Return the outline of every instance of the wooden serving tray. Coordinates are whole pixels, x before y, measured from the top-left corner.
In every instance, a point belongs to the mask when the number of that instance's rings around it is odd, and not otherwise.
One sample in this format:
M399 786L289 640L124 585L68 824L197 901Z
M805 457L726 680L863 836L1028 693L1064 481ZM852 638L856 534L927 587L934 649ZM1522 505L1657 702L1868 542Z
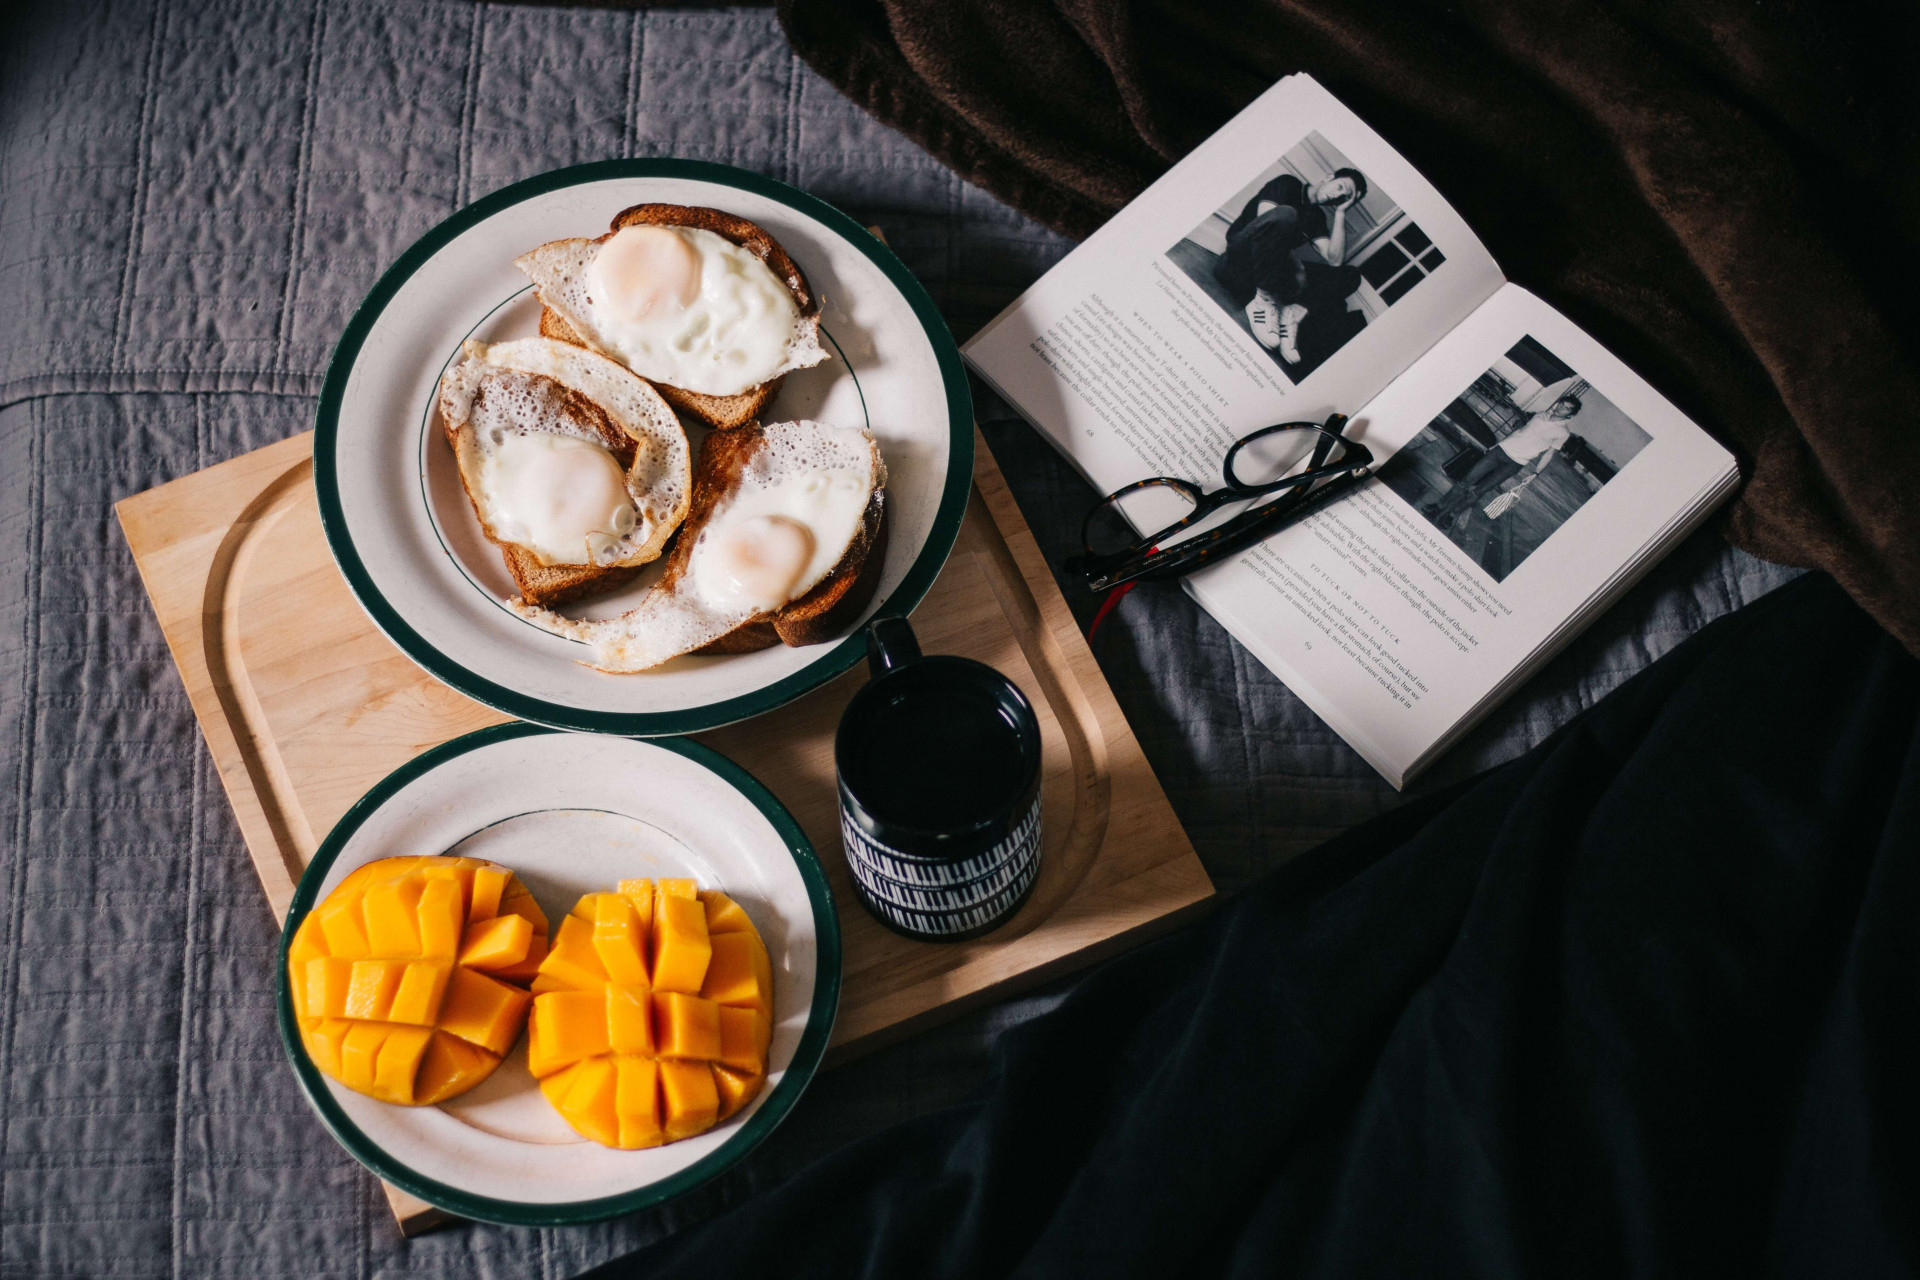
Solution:
M955 550L912 620L924 651L964 654L996 666L1023 688L1040 716L1043 743L1043 868L1032 898L1007 925L971 943L914 942L888 931L856 904L838 833L832 738L842 707L866 677L859 668L774 712L696 736L751 771L790 809L818 850L833 885L844 936L843 992L828 1058L829 1065L979 1003L1103 957L1174 921L1209 898L1213 888L1086 646L984 441L976 435L975 487ZM115 507L276 918L283 919L301 872L334 822L374 783L408 759L447 739L510 718L438 683L388 642L359 607L330 557L314 497L309 432L123 500ZM437 1210L388 1187L396 1215L409 1234L438 1220Z

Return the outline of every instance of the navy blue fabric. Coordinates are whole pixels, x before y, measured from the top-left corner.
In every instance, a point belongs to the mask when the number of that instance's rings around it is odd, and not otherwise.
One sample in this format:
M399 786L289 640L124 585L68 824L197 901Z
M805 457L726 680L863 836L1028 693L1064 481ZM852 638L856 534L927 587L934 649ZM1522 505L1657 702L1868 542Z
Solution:
M1524 758L1358 828L1260 881L1204 923L1104 967L1055 1010L1001 1037L983 1097L855 1144L739 1210L594 1274L598 1276L1040 1277L1297 1276L1907 1276L1920 1260L1920 1113L1913 1082L1920 1077L1920 665L1825 578L1808 578L1709 628Z

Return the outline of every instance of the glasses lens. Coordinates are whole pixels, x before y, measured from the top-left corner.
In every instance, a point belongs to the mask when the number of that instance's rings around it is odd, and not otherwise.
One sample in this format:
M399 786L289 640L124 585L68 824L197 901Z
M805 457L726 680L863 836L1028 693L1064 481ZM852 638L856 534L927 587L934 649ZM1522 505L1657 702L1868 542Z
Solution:
M1193 512L1195 503L1190 491L1166 481L1156 479L1105 498L1090 517L1087 527L1087 550L1096 555L1112 555L1132 549L1140 542L1141 537L1183 520Z
M1320 429L1304 426L1289 426L1268 429L1249 436L1229 461L1229 480L1236 484L1256 488L1273 484L1307 467L1317 445L1332 438ZM1344 444L1333 440L1325 463L1337 463L1344 452Z

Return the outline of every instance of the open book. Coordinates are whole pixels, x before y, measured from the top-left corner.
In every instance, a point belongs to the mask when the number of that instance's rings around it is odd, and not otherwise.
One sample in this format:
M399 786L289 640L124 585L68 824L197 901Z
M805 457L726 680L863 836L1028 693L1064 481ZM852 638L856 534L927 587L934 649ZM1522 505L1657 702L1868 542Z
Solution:
M967 362L1071 460L1103 494L1148 476L1169 475L1217 488L1223 458L1234 439L1265 425L1344 413L1377 460L1373 479L1240 556L1185 579L1189 593L1395 786L1403 786L1609 604L1738 485L1734 457L1595 341L1534 295L1510 283L1461 218L1405 160L1308 76L1283 79L1088 239L966 345Z

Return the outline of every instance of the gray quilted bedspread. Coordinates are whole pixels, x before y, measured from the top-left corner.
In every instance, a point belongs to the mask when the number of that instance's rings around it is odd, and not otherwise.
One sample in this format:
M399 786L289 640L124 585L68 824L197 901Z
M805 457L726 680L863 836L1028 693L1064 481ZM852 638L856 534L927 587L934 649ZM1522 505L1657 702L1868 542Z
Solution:
M766 11L617 12L401 0L161 0L53 7L0 40L0 738L5 832L0 869L0 1276L566 1276L771 1183L848 1137L950 1101L978 1083L994 1035L1057 998L1058 989L1012 1002L823 1076L774 1140L716 1186L661 1213L595 1228L537 1231L460 1227L402 1241L373 1183L326 1135L298 1095L273 1029L269 978L276 933L115 521L114 500L307 428L332 342L376 274L434 222L479 194L555 166L620 155L680 155L743 165L795 183L880 226L964 337L1060 256L1066 244L954 177L897 135L872 123L795 60ZM1193 840L1220 885L1229 888L1396 801L1373 773L1174 588L1134 593L1097 640L1098 656ZM1517 753L1708 620L1776 586L1789 572L1737 554L1707 533L1686 546L1442 765L1434 783ZM982 422L1044 546L1055 556L1087 495L1077 479L999 404L981 399Z

